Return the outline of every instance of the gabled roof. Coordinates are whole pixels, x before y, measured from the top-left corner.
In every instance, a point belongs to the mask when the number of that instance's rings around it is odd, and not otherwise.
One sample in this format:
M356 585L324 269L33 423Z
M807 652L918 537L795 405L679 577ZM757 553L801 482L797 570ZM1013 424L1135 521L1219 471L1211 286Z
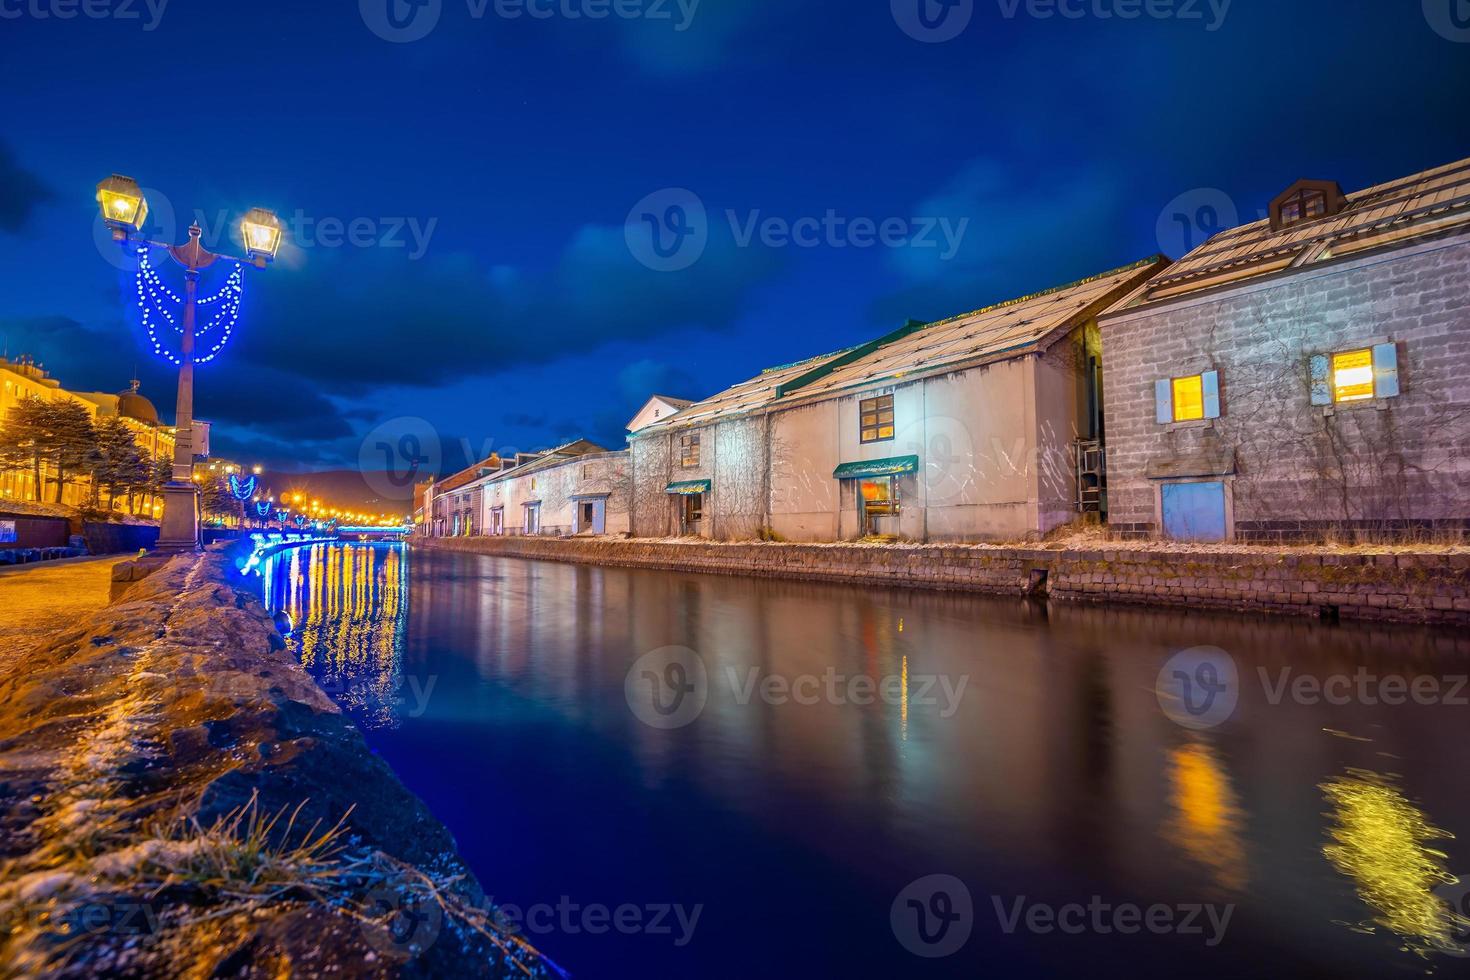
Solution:
M637 424L642 417L655 405L663 406L670 410L670 414L676 412L693 404L692 400L660 395L651 395L630 420L626 427L630 431L636 431L644 427Z
M1054 336L1070 330L1114 306L1167 265L1165 258L1156 256L1109 272L928 324L913 321L867 344L771 369L695 404L634 434L684 428L734 416L835 395L842 391L933 370L946 370L1018 356L1045 347Z
M437 482L434 488L436 496L443 495L458 490L483 477L487 469L499 469L501 460L497 453L492 455L472 466L457 472Z
M533 460L486 475L480 482L484 485L531 474L588 456L611 455L610 451L604 447L585 439L579 439L537 454Z
M1156 302L1216 286L1228 285L1276 272L1312 265L1470 225L1470 158L1349 194L1341 212L1274 230L1267 218L1218 233L1152 281L1142 297L1142 303Z
M1046 347L1055 335L1069 331L1111 307L1168 264L1160 255L1108 272L925 325L916 325L896 332L885 342L851 363L842 364L786 394L803 399L897 379L910 374L955 368L1013 357Z
M700 424L719 418L742 414L755 410L776 399L781 384L799 376L817 365L831 360L847 352L839 351L790 364L767 369L757 376L732 386L710 397L694 403L675 414L645 427L634 435Z

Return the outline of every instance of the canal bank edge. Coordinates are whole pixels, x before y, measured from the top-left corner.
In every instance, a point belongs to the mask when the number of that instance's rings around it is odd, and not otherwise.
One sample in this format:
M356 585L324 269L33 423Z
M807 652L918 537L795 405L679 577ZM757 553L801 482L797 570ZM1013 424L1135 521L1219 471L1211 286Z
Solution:
M1398 551L1381 554L1297 550L1283 553L1244 548L1184 549L1130 547L1114 549L1010 548L987 545L910 545L747 543L594 538L470 537L466 538L413 538L413 547L601 565L1042 597L1066 601L1137 604L1412 624L1470 625L1470 554Z
M181 556L125 590L114 604L81 619L61 635L21 655L0 677L0 911L0 959L14 975L271 975L355 977L400 976L552 976L554 970L525 945L494 928L493 912L447 830L368 747L360 731L290 657L259 600L236 585L240 579L223 553Z

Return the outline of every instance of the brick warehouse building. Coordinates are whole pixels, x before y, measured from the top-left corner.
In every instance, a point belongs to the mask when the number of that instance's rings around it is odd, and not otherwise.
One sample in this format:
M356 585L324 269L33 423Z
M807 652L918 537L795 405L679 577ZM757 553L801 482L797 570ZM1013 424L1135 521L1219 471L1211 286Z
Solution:
M1100 319L1106 394L1110 525L1126 535L1196 540L1284 540L1332 537L1462 534L1470 527L1470 192L1469 159L1345 196L1332 181L1299 181L1272 202L1269 218L1218 234L1138 289L1131 299Z
M927 324L915 321L859 347L777 367L639 428L630 438L633 477L632 530L636 537L694 535L727 541L767 535L798 542L851 540L872 535L914 541L1033 540L1101 509L1100 436L1105 381L1099 369L1097 320L1167 265L1159 256L1056 287Z

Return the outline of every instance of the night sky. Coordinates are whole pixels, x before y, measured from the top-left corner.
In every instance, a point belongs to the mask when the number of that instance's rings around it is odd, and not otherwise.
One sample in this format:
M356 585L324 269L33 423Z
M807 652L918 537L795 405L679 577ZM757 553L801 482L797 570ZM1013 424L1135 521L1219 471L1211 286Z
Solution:
M910 0L712 0L624 0L538 0L551 17L531 18L512 0L214 1L90 1L91 18L77 0L0 0L0 331L11 354L33 353L71 389L119 391L137 370L147 393L172 417L173 373L151 354L131 303L132 276L95 221L94 184L116 170L149 187L157 234L180 239L197 210L209 245L232 251L239 217L251 205L275 209L292 239L269 271L249 275L240 329L224 356L199 370L197 413L215 423L215 452L288 470L357 467L368 431L421 415L440 435L445 468L490 449L530 451L582 436L619 448L627 421L651 392L698 398L773 366L865 341L911 318L934 319L1199 243L1202 227L1259 217L1270 198L1299 176L1337 179L1348 191L1470 155L1470 13L1464 0L1240 0L1153 0L1178 17L1122 19L1130 0L1071 0L1076 19L1031 0L964 0L929 34ZM705 250L686 268L667 272L637 238L642 213L668 218L669 188L691 191L707 211ZM752 219L822 219L832 212L839 229L793 245L749 229ZM391 42L387 3L422 39ZM904 229L885 245L868 242L862 221ZM570 17L599 9L643 16Z

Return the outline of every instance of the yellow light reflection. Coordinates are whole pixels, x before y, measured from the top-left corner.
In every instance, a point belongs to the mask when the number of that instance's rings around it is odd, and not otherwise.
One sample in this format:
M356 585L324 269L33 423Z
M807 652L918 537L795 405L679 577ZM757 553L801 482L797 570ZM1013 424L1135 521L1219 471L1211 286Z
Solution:
M374 546L317 545L290 551L289 568L278 583L273 578L274 564L266 568L271 609L282 608L289 612L296 628L288 640L289 648L333 697L356 714L369 727L396 726L398 708L404 703L402 653L408 610L408 571L402 545Z
M1228 775L1213 749L1205 743L1192 743L1172 750L1169 761L1170 799L1174 811L1164 829L1165 837L1191 860L1208 869L1218 887L1229 894L1243 891L1248 881L1247 861L1241 837L1244 816Z
M901 738L906 741L908 733L909 701L909 682L908 659L906 655L901 660L901 699L900 708L901 730Z
M1334 843L1323 846L1323 853L1339 872L1354 880L1359 897L1378 912L1375 922L1409 941L1409 948L1418 952L1457 949L1453 939L1455 920L1447 905L1433 894L1434 889L1457 880L1448 870L1444 852L1425 846L1432 840L1452 839L1452 835L1429 824L1425 815L1380 774L1349 769L1347 775L1320 786L1332 808L1333 824L1328 833Z

